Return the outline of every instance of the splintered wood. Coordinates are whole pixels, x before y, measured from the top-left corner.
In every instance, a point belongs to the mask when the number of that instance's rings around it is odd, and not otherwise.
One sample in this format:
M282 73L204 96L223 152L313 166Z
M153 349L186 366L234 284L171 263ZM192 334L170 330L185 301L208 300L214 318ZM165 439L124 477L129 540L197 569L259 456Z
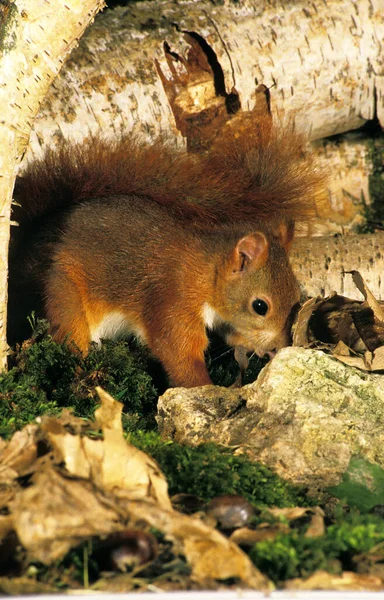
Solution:
M242 111L239 94L234 86L227 93L223 70L214 51L205 40L205 39L195 32L184 31L184 37L190 46L186 59L172 50L165 41L164 50L171 77L167 78L158 61L154 61L175 119L177 128L186 139L188 150L192 152L202 152L207 150L221 138L228 126L239 135L245 130L249 132L253 130L256 136L258 126L271 127L270 94L266 86L262 84L257 87L254 94L254 108L250 111Z

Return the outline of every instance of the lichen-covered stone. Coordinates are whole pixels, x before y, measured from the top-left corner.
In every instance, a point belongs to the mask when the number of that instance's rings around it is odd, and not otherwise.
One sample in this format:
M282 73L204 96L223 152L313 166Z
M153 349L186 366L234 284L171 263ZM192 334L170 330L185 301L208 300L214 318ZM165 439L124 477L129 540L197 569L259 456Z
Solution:
M190 444L211 441L241 448L253 458L273 468L286 479L302 485L327 487L338 483L352 455L359 455L384 467L384 376L369 374L347 366L320 351L297 348L284 348L264 369L256 382L237 390L209 386L187 390L177 388L168 390L159 400L158 424L163 435Z

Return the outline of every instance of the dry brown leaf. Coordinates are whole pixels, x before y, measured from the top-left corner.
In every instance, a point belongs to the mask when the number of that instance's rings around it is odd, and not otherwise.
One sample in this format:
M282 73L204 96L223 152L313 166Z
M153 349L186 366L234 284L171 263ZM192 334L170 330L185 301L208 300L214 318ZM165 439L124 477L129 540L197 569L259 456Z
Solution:
M380 304L369 289L361 275L357 270L355 270L348 272L352 274L352 278L356 286L363 295L369 306L372 310L377 320L384 322L384 310Z
M353 367L358 368L362 370L370 370L369 368L367 369L367 365L364 359L365 358L361 358L352 356L346 356L333 354L333 357L343 363Z
M105 489L111 489L115 487L129 490L134 499L152 498L163 508L171 509L171 502L168 495L168 486L165 478L157 464L152 458L129 443L124 439L121 419L123 405L115 400L101 388L97 386L96 390L101 400L101 407L95 411L95 417L103 432L103 456L99 476L94 471L95 481ZM87 439L86 452L92 445L93 440Z
M325 571L319 570L306 579L302 579L298 578L287 581L285 587L286 589L305 590L365 590L376 591L384 589L384 585L381 578L371 575L359 574L352 572L343 572L342 575L333 575Z
M58 420L51 419L49 423L45 425L46 433L50 442L59 458L58 462L64 462L67 472L74 476L92 480L101 489L109 490L115 488L128 489L132 499L152 498L165 508L171 508L171 503L168 496L166 480L156 462L146 454L127 442L124 438L121 420L123 405L115 400L101 388L96 388L101 401L101 407L95 411L95 417L103 433L103 440L96 440L67 433Z
M48 431L47 434L49 441L56 453L60 455L61 459L57 462L64 462L66 470L72 475L83 478L89 478L91 470L90 464L86 457L83 447L83 439L78 435L73 435L65 432L57 434L52 433Z
M339 354L333 354L334 358L336 358L341 362L350 366L363 370L371 372L378 372L384 370L384 346L380 346L382 347L377 348L373 353L368 351L364 355L364 357L352 356L346 356Z
M382 346L378 348L373 352L373 358L371 366L371 370L374 371L379 371L384 370L384 346Z
M35 437L37 429L37 425L30 424L23 428L23 430L16 432L12 437L8 444L4 447L0 456L0 482L4 484L10 483L18 476L26 474L31 468L37 457L37 451Z
M30 558L48 564L60 558L74 546L84 539L96 535L104 535L123 528L123 524L117 508L108 505L107 499L99 496L91 483L83 480L78 481L64 477L56 471L54 467L49 467L34 475L32 485L25 489L21 489L9 507L13 518L15 530L21 543L27 550Z
M251 529L245 528L247 527L237 529L232 533L229 539L241 546L252 546L257 543L262 541L275 539L277 535L289 532L289 525L282 523L270 526L263 528Z
M297 320L294 331L292 345L306 347L309 343L308 331L309 321L312 315L314 310L315 310L324 303L324 299L314 298L310 298L304 303L298 313Z
M319 507L314 507L313 512L310 523L305 534L305 537L309 538L322 537L325 533L324 515L324 511Z
M267 510L274 516L278 518L283 517L288 520L294 520L312 512L313 510L312 508L302 507L292 507L288 508L268 508Z
M26 576L24 577L4 577L0 577L0 594L10 596L22 596L42 594L50 595L51 594L57 593L57 588L41 582Z
M351 356L351 351L349 347L341 340L336 344L336 345L332 351L332 355L333 355L338 358L340 356L347 356L347 357Z

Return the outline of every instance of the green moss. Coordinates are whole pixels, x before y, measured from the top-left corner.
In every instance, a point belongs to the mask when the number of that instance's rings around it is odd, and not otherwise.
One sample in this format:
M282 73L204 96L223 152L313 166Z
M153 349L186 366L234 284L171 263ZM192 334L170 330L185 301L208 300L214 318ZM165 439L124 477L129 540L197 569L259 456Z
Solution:
M49 400L43 390L39 388L34 377L30 374L22 375L16 369L12 369L10 372L0 375L0 437L8 438L16 431L35 420L39 416L44 414L53 415L58 414L61 410L54 401Z
M229 494L241 494L254 504L266 504L270 506L291 506L308 503L303 494L297 489L289 485L265 466L250 461L247 457L234 455L232 450L210 443L192 447L172 442L162 441L159 435L153 432L148 433L136 432L130 437L133 443L155 458L166 476L169 484L169 491L170 495L181 492L194 494L208 500L218 495Z
M384 225L384 135L380 128L380 132L375 134L369 142L369 147L368 158L372 165L372 170L369 179L369 192L371 204L366 206L365 211L366 224L358 229L360 233L367 233L375 231L376 228L382 228Z
M305 527L295 529L287 534L280 534L273 540L266 540L255 545L250 552L250 557L258 568L276 583L295 577L306 577L318 569L324 569L332 573L357 569L357 562L356 557L369 551L379 543L384 541L384 520L373 515L361 515L357 513L346 514L340 515L336 522L327 528L324 536L313 538L305 537Z
M15 24L17 23L18 15L18 8L15 1L1 1L1 13L0 40L0 52L5 54L11 51L15 46L17 40L15 30Z
M148 372L150 357L144 350L136 349L132 352L128 343L107 341L100 347L92 347L87 357L83 357L78 353L72 351L68 345L55 343L47 331L47 323L38 321L32 340L25 343L13 357L13 365L8 372L0 375L0 423L1 435L6 438L19 428L43 414L57 414L61 407L72 407L76 415L85 418L92 418L98 402L95 386L100 385L125 405L123 421L127 431L138 427L153 428L155 424L154 418L158 393Z

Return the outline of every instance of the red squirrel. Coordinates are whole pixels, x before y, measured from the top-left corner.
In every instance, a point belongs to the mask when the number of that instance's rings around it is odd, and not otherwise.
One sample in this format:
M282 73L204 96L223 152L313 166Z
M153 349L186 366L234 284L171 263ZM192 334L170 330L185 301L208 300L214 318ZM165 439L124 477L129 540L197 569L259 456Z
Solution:
M28 166L16 185L15 198L21 207L16 206L14 218L20 222L20 237L11 248L10 310L24 299L24 290L29 286L40 299L54 339L60 342L69 339L85 354L91 342L132 333L161 361L173 385L189 387L212 383L203 358L208 344L206 329L218 329L229 345L243 347L261 356L273 353L290 342L289 322L292 309L299 301L299 287L288 260L296 220L305 218L312 210L321 182L311 156L303 156L303 139L288 128L267 126L265 136L262 129L239 136L230 131L205 156L192 156L160 140L148 145L126 136L110 142L97 136L76 144L65 142Z

